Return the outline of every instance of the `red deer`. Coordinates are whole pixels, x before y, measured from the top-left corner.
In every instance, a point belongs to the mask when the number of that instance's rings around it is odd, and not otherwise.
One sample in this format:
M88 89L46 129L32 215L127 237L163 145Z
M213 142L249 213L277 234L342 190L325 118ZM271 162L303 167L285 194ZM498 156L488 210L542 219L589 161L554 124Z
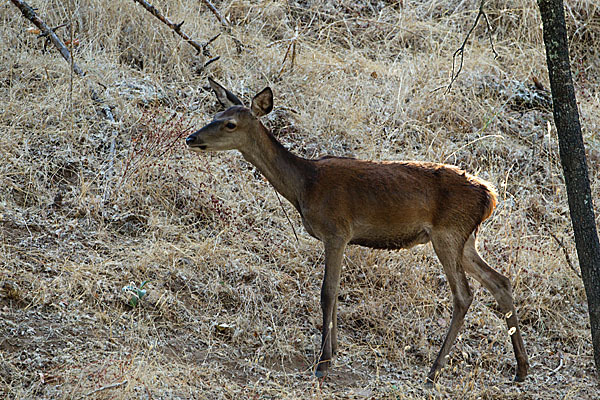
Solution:
M188 148L196 152L210 151L237 150L264 175L277 191L297 209L307 232L324 243L325 269L321 295L321 305L323 314L321 355L315 371L317 377L325 377L337 347L337 303L343 253L348 243L379 249L401 249L431 242L441 263L453 296L453 308L450 326L440 351L428 375L426 383L430 385L435 381L457 336L473 297L465 273L470 274L492 293L507 323L517 363L515 381L523 381L528 373L528 360L519 327L509 279L493 269L481 258L476 249L476 235L480 224L490 216L497 202L495 191L490 184L453 166L426 162L379 162L333 157L306 159L294 155L281 144L259 120L273 109L273 93L268 87L256 94L249 109L232 93L210 78L210 84L220 103L228 108L214 117L213 121L188 137L186 141Z

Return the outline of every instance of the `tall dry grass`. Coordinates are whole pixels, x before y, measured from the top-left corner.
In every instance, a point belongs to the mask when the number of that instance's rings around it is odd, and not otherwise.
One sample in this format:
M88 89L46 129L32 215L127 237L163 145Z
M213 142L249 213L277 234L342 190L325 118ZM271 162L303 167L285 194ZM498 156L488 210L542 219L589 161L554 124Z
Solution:
M87 73L86 79L71 78L67 64L26 29L30 25L9 2L0 7L0 315L0 393L7 398L172 398L596 398L586 299L578 270L551 112L539 104L522 100L535 92L533 77L548 88L539 17L534 0L490 1L487 7L497 59L492 52L484 23L476 27L466 49L463 71L447 94L452 57L477 13L478 1L336 2L228 1L214 2L233 25L209 49L222 58L204 71L197 70L206 60L132 1L60 1L29 1L50 25L71 21L80 44L74 51L75 60ZM320 388L309 371L318 357L320 317L319 294L323 260L321 245L305 233L291 206L283 205L298 234L298 241L271 186L235 152L197 156L186 151L179 137L205 124L219 108L211 94L203 88L209 74L246 100L268 84L275 90L276 110L265 122L291 151L311 158L327 154L373 159L414 159L453 163L495 183L501 196L499 207L480 232L480 249L491 265L511 278L532 369L526 383L512 384L514 359L504 324L491 296L474 281L475 300L437 388L426 392L421 383L441 344L451 313L450 291L430 245L395 253L352 247L346 252L339 303L340 349L331 375ZM598 5L590 0L576 0L566 4L574 73L589 161L592 190L598 199L599 185ZM205 41L224 29L200 1L153 1L197 41ZM147 296L133 309L122 287L146 282ZM89 96L91 85L111 108L117 121L110 124ZM284 55L293 42L296 49L294 63Z

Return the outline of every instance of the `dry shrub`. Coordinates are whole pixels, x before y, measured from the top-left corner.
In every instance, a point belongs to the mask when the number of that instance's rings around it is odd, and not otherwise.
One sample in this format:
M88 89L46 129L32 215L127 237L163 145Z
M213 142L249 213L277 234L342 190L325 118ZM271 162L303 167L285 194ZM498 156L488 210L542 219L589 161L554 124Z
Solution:
M586 303L575 252L551 113L546 103L526 100L547 95L546 67L538 14L534 0L491 1L486 6L498 59L494 56L483 20L467 45L462 73L446 94L453 54L476 16L479 1L366 1L350 4L329 0L284 2L221 1L215 4L233 24L228 33L200 2L152 2L200 43L222 32L209 50L222 58L204 71L199 68L206 60L134 2L68 1L30 1L52 26L71 20L80 45L74 50L75 59L87 73L85 80L70 77L66 63L40 39L24 31L29 25L9 2L0 7L0 188L0 394L8 398L71 398L89 394L95 398L533 398L594 398L596 394ZM480 249L490 264L511 278L533 371L526 384L512 385L514 358L503 321L490 294L472 281L475 299L437 389L426 393L421 383L442 342L451 314L451 297L445 277L430 245L396 253L351 247L347 250L339 300L340 352L330 377L320 388L310 371L318 356L321 321L319 299L323 260L321 245L302 229L299 218L288 204L283 205L290 224L271 186L235 152L197 155L187 152L181 138L211 119L220 107L204 87L209 74L247 101L267 84L274 88L276 110L264 121L293 152L312 158L328 154L373 159L415 159L454 163L495 183L502 201L480 232ZM600 196L598 177L600 155L597 56L598 7L592 0L569 2L567 12L575 76L595 198ZM132 309L122 287L146 282L147 295ZM90 84L112 109L117 122L110 124L88 94Z

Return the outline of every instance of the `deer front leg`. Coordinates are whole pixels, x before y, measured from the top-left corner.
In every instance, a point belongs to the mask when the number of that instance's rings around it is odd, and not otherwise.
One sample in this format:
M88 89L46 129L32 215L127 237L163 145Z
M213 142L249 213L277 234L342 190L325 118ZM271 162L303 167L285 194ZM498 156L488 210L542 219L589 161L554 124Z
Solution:
M325 241L325 270L321 293L321 304L323 315L322 338L322 342L320 358L314 375L319 378L325 377L330 366L333 352L337 347L337 321L335 321L336 315L337 299L341 273L341 265L346 242L339 240Z

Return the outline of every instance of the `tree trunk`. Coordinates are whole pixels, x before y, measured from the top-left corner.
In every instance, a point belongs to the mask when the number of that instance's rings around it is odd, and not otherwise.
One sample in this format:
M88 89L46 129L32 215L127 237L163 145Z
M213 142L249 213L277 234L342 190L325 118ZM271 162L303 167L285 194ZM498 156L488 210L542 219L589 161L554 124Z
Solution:
M543 23L543 35L546 48L547 62L553 102L553 112L559 140L560 155L566 187L577 252L588 302L592 339L597 375L600 379L600 246L596 228L584 146L574 88L571 74L563 0L537 0Z

